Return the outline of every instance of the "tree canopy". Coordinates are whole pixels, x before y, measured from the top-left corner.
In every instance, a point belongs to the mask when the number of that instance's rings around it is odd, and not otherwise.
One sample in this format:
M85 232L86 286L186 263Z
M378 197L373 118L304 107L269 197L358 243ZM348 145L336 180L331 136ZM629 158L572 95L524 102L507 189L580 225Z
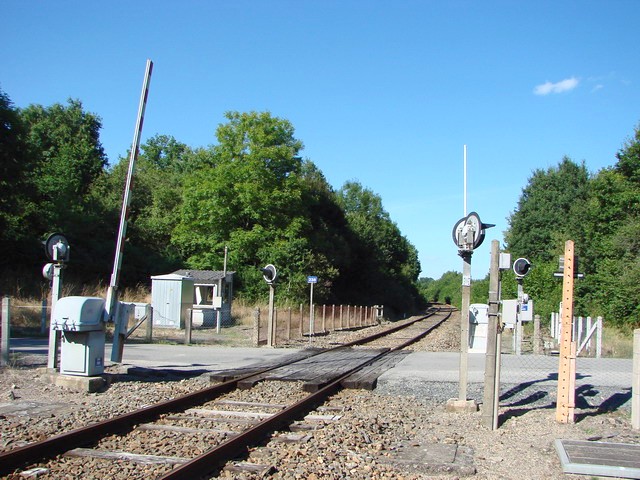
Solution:
M401 232L384 207L380 196L354 179L335 191L312 160L301 156L304 147L291 123L268 112L228 112L216 131L214 145L194 148L168 135L155 135L142 144L135 177L121 282L125 284L149 283L149 276L182 268L221 269L225 247L229 251L228 268L237 272L237 294L252 302L264 299L265 291L260 268L269 262L277 265L280 275L278 302L304 302L308 296L307 275L319 277L316 292L318 302L385 304L386 311L402 317L422 306L425 300L458 302L461 274L448 271L440 280L418 279L420 267L417 250ZM54 230L66 234L72 246L72 260L66 275L82 281L106 281L111 270L128 160L124 157L109 166L100 141L101 117L86 111L78 99L48 106L32 105L22 109L14 107L8 95L0 90L0 246L13 254L0 259L3 286L7 291L32 282L40 290L40 269L45 261L41 240ZM552 277L566 239L574 239L585 278L577 283L577 314L602 315L610 322L626 326L640 326L640 242L636 233L640 227L640 128L615 155L615 164L594 174L566 156L556 166L533 171L511 216L504 240L513 258L528 257L534 266L524 285L536 302L536 311L544 316L558 307L560 283ZM482 301L488 288L485 280L474 282L473 301ZM505 274L504 292L515 290L515 281Z
M553 272L558 270L558 256L563 254L565 240L574 240L581 270L585 277L576 283L576 309L578 315L603 315L608 322L619 325L634 326L640 325L640 296L637 286L640 279L640 252L636 232L640 222L640 132L636 129L635 134L616 155L617 161L613 167L605 168L593 175L588 174L584 164L578 165L565 157L557 167L535 172L524 189L516 210L509 219L510 226L505 235L506 248L514 257L523 256L532 261L534 268L525 279L525 288L536 301L536 311L546 316L552 311L557 311L560 298L559 280L553 281ZM514 282L510 290L516 290Z
M267 112L227 112L225 122L217 127L214 146L193 148L168 135L155 135L142 144L136 167L121 280L124 286L150 282L149 276L181 268L222 269L225 247L228 247L228 268L237 272L235 293L253 302L266 296L261 267L269 263L277 265L279 273L278 302L286 303L304 302L308 296L307 276L314 275L320 279L314 292L318 302L385 304L389 313L406 314L421 303L415 284L420 269L416 251L384 211L380 197L356 183L348 183L336 193L313 162L300 156L304 144L296 137L292 123ZM124 187L129 161L127 156L108 166L99 138L101 123L99 116L85 111L79 99L46 107L35 105L16 110L5 93L0 92L0 155L3 185L12 201L0 201L1 243L16 245L23 239L22 255L7 259L3 269L22 268L36 278L45 260L40 242L48 232L60 231L70 239L73 257L66 274L81 281L106 280L111 270Z

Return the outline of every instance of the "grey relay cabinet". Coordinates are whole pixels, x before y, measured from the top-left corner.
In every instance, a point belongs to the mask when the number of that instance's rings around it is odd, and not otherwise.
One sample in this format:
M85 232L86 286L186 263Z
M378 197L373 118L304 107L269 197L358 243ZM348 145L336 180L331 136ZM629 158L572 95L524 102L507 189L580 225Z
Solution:
M62 331L60 373L69 375L92 376L103 374L104 370L105 335L103 319L105 300L101 298L72 296L59 299L56 303L52 316L52 329Z
M193 307L194 291L194 279L189 276L172 273L164 275L152 276L152 293L153 325L162 327L177 328L184 328L184 323L187 318L188 310Z

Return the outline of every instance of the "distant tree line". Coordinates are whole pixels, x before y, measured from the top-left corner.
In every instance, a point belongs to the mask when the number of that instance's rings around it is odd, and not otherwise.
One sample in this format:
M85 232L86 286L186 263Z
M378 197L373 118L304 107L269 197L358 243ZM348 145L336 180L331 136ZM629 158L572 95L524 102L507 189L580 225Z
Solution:
M313 161L299 157L304 144L295 138L292 124L267 112L229 112L216 132L217 143L209 147L191 147L167 135L156 135L142 144L135 177L121 280L122 285L150 284L150 276L184 268L222 270L224 249L228 248L228 269L236 272L236 293L249 301L262 300L266 292L260 268L269 262L278 266L279 275L278 299L282 302L302 302L308 299L307 275L319 277L313 296L318 302L356 304L383 303L392 314L409 314L424 304L416 286L420 268L417 252L383 208L380 196L353 180L335 192ZM71 245L71 260L64 275L78 282L109 282L128 163L124 157L110 166L100 142L101 119L96 115L85 111L79 100L69 100L66 105L14 107L8 95L0 90L0 236L2 287L5 292L44 286L40 271L46 260L41 242L49 232L65 233Z
M575 283L575 314L585 316L603 316L606 322L625 328L640 327L640 128L636 128L633 135L617 153L615 165L591 174L583 163L578 164L565 156L555 167L534 170L523 190L516 207L509 219L509 225L502 250L511 253L512 261L520 257L528 258L534 266L524 280L524 289L534 300L536 313L547 319L552 311L558 311L561 295L562 280L553 276L559 269L559 256L563 255L566 240L573 240L579 260L579 271L585 275ZM461 277L457 272L447 272L440 280L420 279L419 288L427 299L444 301L447 296L459 306ZM508 271L503 274L503 298L515 298L517 286L513 272ZM474 298L485 303L486 279L478 284L479 296L474 293Z

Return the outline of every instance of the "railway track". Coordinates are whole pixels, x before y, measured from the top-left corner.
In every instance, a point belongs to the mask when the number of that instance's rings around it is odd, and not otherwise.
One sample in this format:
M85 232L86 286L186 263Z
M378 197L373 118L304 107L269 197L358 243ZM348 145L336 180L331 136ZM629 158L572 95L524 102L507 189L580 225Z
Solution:
M346 387L365 387L396 359L403 348L421 339L450 316L451 312L435 308L424 316L378 333L331 349L302 351L296 358L265 368L248 368L227 372L219 378L222 382L194 393L146 407L99 423L65 433L0 454L0 474L6 475L25 467L37 473L34 468L51 469L51 463L42 463L54 457L73 471L74 462L85 462L89 459L108 459L144 465L133 475L141 478L188 479L214 474L220 470L228 460L244 455L250 447L256 445L277 431L287 429L301 421L304 428L317 428L318 425L309 427L309 422L328 422L335 418L333 414L308 417L308 413L320 406L332 395ZM237 400L238 389L259 391L261 384L275 380L282 386L282 393L275 401L263 402ZM169 435L176 440L168 445L194 441L193 456L176 455L177 448L159 448L153 438ZM365 345L378 348L359 348ZM81 448L92 444L92 449ZM58 477L63 468L56 471ZM269 468L263 466L248 468Z

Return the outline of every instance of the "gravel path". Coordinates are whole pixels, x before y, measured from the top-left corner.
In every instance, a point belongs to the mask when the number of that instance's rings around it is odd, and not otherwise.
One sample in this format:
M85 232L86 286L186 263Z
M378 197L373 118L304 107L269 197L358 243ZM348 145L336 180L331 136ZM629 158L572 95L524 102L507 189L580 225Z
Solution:
M503 403L500 428L492 433L482 425L480 413L466 414L452 413L445 411L444 402L456 395L457 385L431 382L419 385L396 385L392 389L369 391L343 391L332 397L326 406L340 413L341 419L311 431L310 441L293 443L269 441L263 447L252 450L246 461L275 466L267 478L288 479L414 479L433 478L452 479L464 477L478 479L565 479L553 443L556 438L640 443L638 432L630 429L630 412L625 409L601 414L598 402L576 410L577 422L571 426L555 423L554 391L530 403L519 404L520 397L513 396ZM129 411L142 406L197 390L209 384L207 376L150 378L119 375L118 367L109 367L112 382L103 393L74 392L51 384L41 370L29 366L0 369L0 451L6 451L21 445ZM429 338L414 345L413 350L446 351L457 350L459 343L458 319L454 316ZM86 459L76 478L147 478L144 470L113 462L106 471ZM272 388L268 382L257 389L234 393L239 400L269 402ZM200 440L178 440L170 435L164 440L176 443L176 453L190 447L194 452L207 446ZM313 343L316 347L322 342L332 343L361 333L344 332ZM223 472L222 476L246 479L259 477L254 474ZM483 396L479 386L470 385L470 397ZM156 438L149 432L140 432L139 440ZM118 446L118 438L112 438L105 445ZM46 478L61 478L52 471ZM577 479L589 477L570 476Z

